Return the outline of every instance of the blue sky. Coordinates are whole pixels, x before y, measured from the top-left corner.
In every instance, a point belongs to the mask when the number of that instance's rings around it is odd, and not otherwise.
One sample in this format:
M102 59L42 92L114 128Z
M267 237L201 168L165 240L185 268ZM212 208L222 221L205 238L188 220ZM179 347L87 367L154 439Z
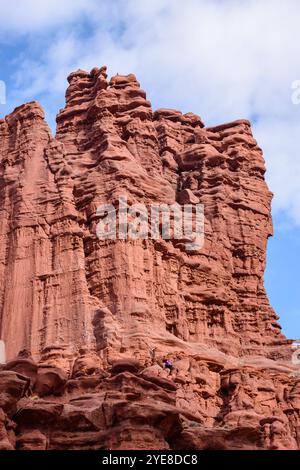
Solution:
M274 194L273 209L275 236L269 241L266 284L272 305L280 316L284 332L291 337L300 339L300 315L298 286L300 277L300 107L292 102L292 84L300 78L299 43L300 2L295 0L162 0L11 0L0 0L0 80L5 81L7 89L7 105L0 105L0 118L12 110L15 106L34 99L39 100L45 109L48 122L54 130L56 113L63 105L67 74L78 68L89 70L95 66L107 65L109 75L132 72L136 74L154 107L173 107L185 112L192 111L200 115L208 126L240 118L249 118L253 123L254 134L265 153L268 185Z

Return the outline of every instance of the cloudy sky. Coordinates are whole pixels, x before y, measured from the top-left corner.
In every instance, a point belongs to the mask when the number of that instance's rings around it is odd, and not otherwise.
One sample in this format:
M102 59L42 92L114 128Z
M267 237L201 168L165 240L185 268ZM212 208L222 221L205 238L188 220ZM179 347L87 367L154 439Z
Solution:
M269 244L266 283L271 302L280 316L285 333L294 338L300 338L300 296L299 292L300 266L300 87L299 30L300 4L297 0L50 0L0 0L0 79L6 83L7 104L0 104L0 118L20 104L34 99L39 100L45 108L48 121L54 130L56 111L63 106L67 74L80 67L89 70L95 66L107 65L109 75L132 72L136 74L154 107L173 107L185 112L192 111L201 115L208 126L240 118L248 118L253 122L254 133L264 151L268 170L267 176L269 185L274 194L273 209L275 235Z

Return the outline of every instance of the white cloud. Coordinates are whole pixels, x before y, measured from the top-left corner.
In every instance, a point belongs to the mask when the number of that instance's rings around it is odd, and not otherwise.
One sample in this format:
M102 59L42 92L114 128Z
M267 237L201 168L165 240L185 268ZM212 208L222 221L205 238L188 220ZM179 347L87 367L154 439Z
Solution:
M89 69L97 65L108 65L110 74L135 72L155 106L176 107L185 111L191 110L201 115L209 125L243 117L258 120L254 131L266 155L269 185L275 194L274 211L283 210L300 226L300 193L299 189L300 151L299 145L300 107L291 104L292 82L300 79L300 64L298 57L300 4L299 0L248 0L121 0L117 1L95 0L0 0L1 12L7 20L0 25L0 31L10 34L27 34L34 41L41 39L39 54L27 51L26 58L20 58L12 100L21 102L38 96L52 117L57 107L62 106L67 73L78 67Z
M71 22L78 18L86 11L88 12L88 7L89 1L81 0L0 0L0 13L1 17L0 26L0 33L18 34L31 33L37 31L41 31L54 26Z
M255 136L263 148L268 170L267 175L267 179L270 187L274 193L273 210L277 212L287 212L292 222L300 225L300 193L299 195L300 184L300 105L297 110L298 114L294 121L277 119L267 117L254 126L254 130Z

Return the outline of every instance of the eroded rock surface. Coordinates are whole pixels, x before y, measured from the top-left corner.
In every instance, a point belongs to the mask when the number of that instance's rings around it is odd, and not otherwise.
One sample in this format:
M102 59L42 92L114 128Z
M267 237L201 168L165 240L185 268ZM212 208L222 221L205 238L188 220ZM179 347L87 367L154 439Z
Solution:
M0 369L0 449L300 449L300 379L292 363L290 343L281 332L277 317L269 303L263 284L267 240L272 234L270 206L272 196L264 180L265 167L262 152L252 134L250 122L242 120L208 129L199 116L170 109L153 110L135 75L107 77L106 67L88 72L80 70L69 75L65 108L57 115L57 134L52 137L39 104L34 102L22 105L0 122L0 279L0 335L6 346L7 362ZM205 240L203 248L193 252L187 250L184 240L100 240L97 236L98 206L116 203L122 195L131 203L155 204L205 204ZM170 373L162 367L165 357L174 363Z

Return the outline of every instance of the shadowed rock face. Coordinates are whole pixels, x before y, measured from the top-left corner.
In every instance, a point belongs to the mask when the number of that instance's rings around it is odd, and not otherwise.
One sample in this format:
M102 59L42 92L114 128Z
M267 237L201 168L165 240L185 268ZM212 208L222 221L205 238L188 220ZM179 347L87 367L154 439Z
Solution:
M243 120L207 129L199 116L168 109L154 111L134 75L113 77L109 82L104 67L88 73L80 70L69 75L65 108L58 113L56 138L52 137L40 105L34 102L21 106L0 122L0 280L0 338L5 342L7 362L0 371L0 449L300 449L300 381L291 360L290 342L281 334L276 315L270 305L263 284L267 239L272 233L270 210L271 196L264 179L265 168L262 153L251 133L250 122ZM181 240L99 240L96 234L98 205L116 203L120 196L126 196L129 203L205 204L205 240L203 248L191 253ZM174 363L170 372L161 367L166 357Z

